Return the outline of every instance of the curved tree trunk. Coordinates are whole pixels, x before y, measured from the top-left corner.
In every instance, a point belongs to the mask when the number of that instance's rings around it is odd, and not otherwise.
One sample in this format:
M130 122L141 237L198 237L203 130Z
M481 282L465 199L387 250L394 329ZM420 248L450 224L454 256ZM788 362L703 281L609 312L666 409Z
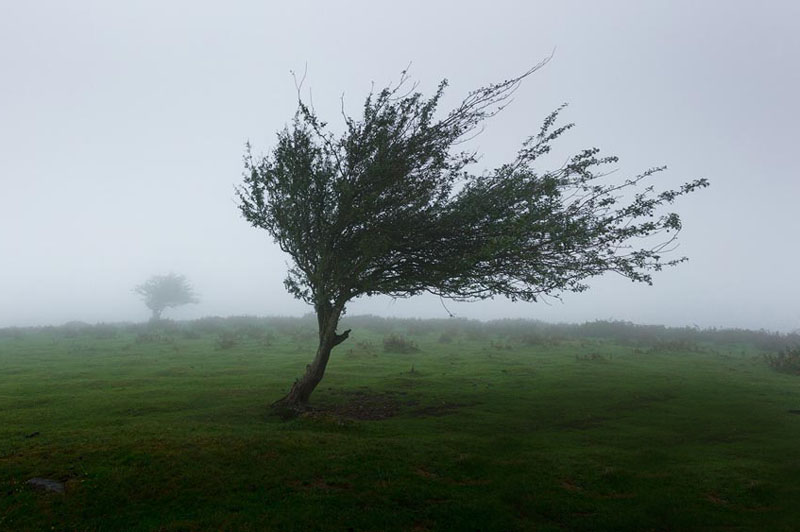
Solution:
M310 396L323 377L332 349L349 337L350 329L341 334L337 334L336 330L342 310L328 306L316 308L319 328L319 343L313 363L307 365L304 375L297 379L292 386L288 394L274 403L273 407L296 413L307 409Z

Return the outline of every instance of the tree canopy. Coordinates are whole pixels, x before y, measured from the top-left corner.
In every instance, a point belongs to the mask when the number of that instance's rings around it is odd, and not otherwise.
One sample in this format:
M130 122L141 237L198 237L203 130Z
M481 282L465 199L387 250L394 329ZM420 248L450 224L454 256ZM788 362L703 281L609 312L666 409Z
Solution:
M291 124L278 133L276 144L268 156L255 157L248 143L243 183L237 188L241 215L254 226L266 230L293 260L285 284L290 293L315 306L322 331L332 315L335 323L349 300L378 293L402 298L426 292L457 300L477 300L501 294L513 300L536 301L538 297L586 290L588 278L613 271L636 282L652 283L652 272L683 262L685 257L665 258L682 226L678 214L661 210L681 196L708 185L705 179L693 180L676 189L657 191L648 182L665 168L656 166L628 179L609 183L607 169L619 159L601 155L596 147L581 150L555 169L542 169L542 158L550 152L552 143L574 126L557 122L563 106L546 117L538 132L524 141L513 160L485 173L471 172L479 154L463 149L464 142L479 132L481 123L504 108L523 80L539 68L540 64L521 75L471 92L454 109L442 113L438 107L448 83L444 80L428 99L418 92L404 71L398 83L367 95L360 118L343 113L344 130L336 134L302 98Z

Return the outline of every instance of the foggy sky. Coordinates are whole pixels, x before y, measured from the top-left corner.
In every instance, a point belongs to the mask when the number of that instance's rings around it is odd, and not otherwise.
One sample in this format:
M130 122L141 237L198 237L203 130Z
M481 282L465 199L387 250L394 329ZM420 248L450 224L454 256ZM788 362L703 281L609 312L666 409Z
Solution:
M484 155L474 171L489 169L512 157L525 137L537 131L543 118L564 101L570 103L562 118L578 125L557 144L564 153L594 146L621 157L616 175L621 179L662 163L670 168L654 182L664 188L704 176L713 184L676 205L685 222L676 256L689 255L690 262L656 275L652 288L612 275L591 281L592 290L546 304L512 303L504 299L446 306L461 318L525 317L552 321L615 319L649 323L793 330L800 327L799 261L800 185L796 159L800 113L800 3L792 0L763 2L708 1L520 2L246 2L130 2L74 1L3 2L0 18L0 326L148 319L149 312L131 289L152 274L184 273L200 295L202 303L165 312L165 316L182 319L211 315L300 315L311 309L286 293L282 284L288 260L264 232L251 228L237 213L233 186L241 180L244 143L250 139L256 153L265 153L296 108L296 93L290 70L309 72L304 86L320 115L338 129L340 97L355 115L373 81L379 87L396 80L405 66L428 94L443 77L451 82L442 108L455 104L471 89L518 74L556 50L551 62L524 83L511 106L489 122L474 144ZM380 297L353 302L347 311L392 316L447 317L437 297L395 300Z

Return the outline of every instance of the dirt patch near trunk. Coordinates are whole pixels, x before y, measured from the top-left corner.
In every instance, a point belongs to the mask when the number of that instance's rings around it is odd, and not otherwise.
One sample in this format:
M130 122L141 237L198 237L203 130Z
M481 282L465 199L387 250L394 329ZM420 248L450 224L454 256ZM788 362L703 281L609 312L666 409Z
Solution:
M290 481L289 484L294 488L300 490L317 490L327 492L349 490L353 487L351 483L343 481L329 481L323 478L317 476L309 480L300 480Z
M479 403L460 403L442 402L442 403L423 406L409 412L409 415L413 417L437 417L451 414L463 407L467 407L475 405Z
M394 394L384 393L354 392L351 396L344 404L338 405L333 408L333 413L339 416L359 420L377 420L386 419L397 415L400 411L401 403Z
M333 416L339 418L355 420L381 420L396 416L400 413L401 407L417 403L404 397L406 392L374 392L367 390L347 391L332 391L333 394L344 396L346 401L338 404L320 406L315 404L313 410L305 414L312 417L319 416Z
M402 414L414 417L437 417L453 413L461 407L471 406L478 403L457 403L445 402L421 406L417 400L408 397L405 391L374 392L367 389L358 390L331 390L330 393L345 397L344 401L338 404L322 405L316 405L303 415L310 417L333 417L341 419L358 420L384 420Z

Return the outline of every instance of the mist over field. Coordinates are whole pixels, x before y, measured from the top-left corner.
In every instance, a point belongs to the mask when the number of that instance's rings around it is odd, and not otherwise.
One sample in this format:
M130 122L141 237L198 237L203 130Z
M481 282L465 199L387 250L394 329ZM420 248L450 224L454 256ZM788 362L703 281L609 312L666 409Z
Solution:
M45 0L0 5L0 531L376 531L796 531L800 496L800 312L797 129L800 118L800 1L561 1L260 2Z
M166 310L165 318L188 319L214 315L301 316L312 309L287 293L283 285L288 259L263 231L251 228L237 211L234 186L241 182L243 148L249 139L256 153L269 152L278 130L291 121L298 100L291 72L307 73L302 92L335 130L341 130L340 107L357 114L373 82L379 87L395 81L406 67L423 92L429 95L443 77L451 81L442 107L454 106L469 90L518 74L553 53L552 61L522 84L509 108L487 122L485 131L468 144L483 155L472 170L478 173L507 161L553 109L568 101L563 120L577 123L542 166L558 167L564 154L594 145L621 158L613 178L632 176L652 166L669 166L654 182L665 189L704 176L712 185L674 205L685 223L674 256L688 255L690 262L656 273L651 287L611 274L590 281L590 291L540 303L513 303L501 297L474 303L442 302L432 295L396 300L386 297L361 298L348 306L348 315L444 318L450 313L469 319L527 318L556 322L579 322L598 319L678 326L762 328L787 332L800 328L800 284L797 279L800 181L794 158L800 107L800 34L795 30L800 8L796 2L614 2L610 4L494 2L406 2L399 6L370 3L144 2L121 4L84 2L9 2L0 9L0 118L0 327L86 322L146 321L150 313L133 289L154 274L183 273L198 293L199 303Z

